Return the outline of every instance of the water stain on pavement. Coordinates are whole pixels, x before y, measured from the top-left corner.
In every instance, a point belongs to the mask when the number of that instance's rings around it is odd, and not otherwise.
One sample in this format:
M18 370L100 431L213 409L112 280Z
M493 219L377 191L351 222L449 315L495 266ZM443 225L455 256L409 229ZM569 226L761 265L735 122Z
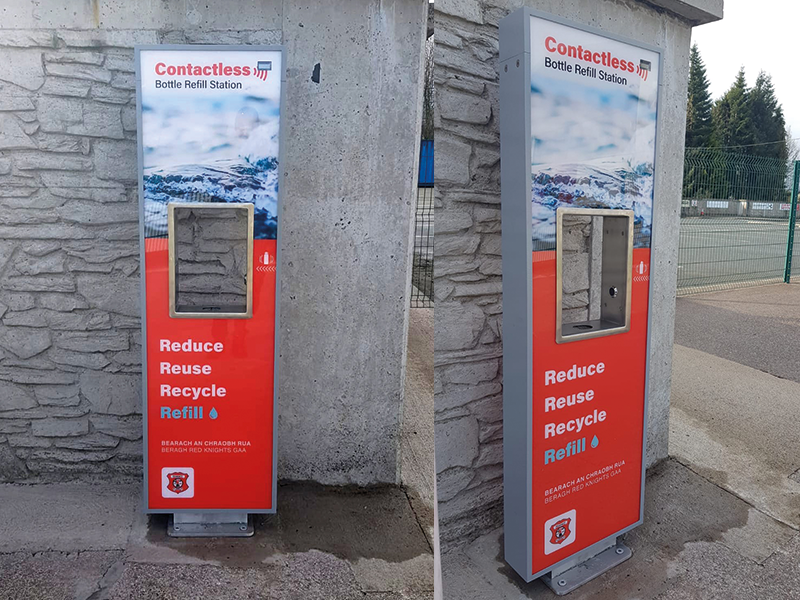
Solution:
M224 566L248 567L261 564L273 555L304 552L315 549L348 561L375 558L394 563L403 562L432 551L402 487L393 486L376 486L365 488L350 486L328 486L307 482L279 483L278 496L278 513L274 515L254 515L255 534L248 538L170 538L166 533L168 515L151 515L147 535L148 543L173 549L184 555Z

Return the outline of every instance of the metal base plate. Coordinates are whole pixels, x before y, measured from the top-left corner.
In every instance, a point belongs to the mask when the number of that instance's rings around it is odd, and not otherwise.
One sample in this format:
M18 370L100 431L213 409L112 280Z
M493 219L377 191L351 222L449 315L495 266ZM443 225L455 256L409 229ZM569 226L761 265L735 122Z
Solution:
M249 514L245 521L213 522L206 521L198 522L183 522L179 519L177 524L175 517L171 515L168 520L167 533L169 537L249 537L254 535L254 530L252 518Z
M560 596L565 595L632 557L632 550L619 541L615 546L609 548L582 563L575 566L554 578L549 574L542 576L541 580L553 591Z

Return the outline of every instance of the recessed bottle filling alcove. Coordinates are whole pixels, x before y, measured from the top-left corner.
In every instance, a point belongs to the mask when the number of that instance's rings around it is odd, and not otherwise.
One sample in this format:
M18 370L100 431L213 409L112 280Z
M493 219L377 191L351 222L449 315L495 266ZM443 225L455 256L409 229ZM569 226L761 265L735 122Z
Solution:
M558 208L556 218L556 267L557 271L556 300L556 342L561 343L627 332L630 328L630 291L632 276L633 236L633 210L579 208Z
M169 262L170 274L170 316L177 318L248 318L252 315L253 230L254 204L206 203L169 203L168 208Z

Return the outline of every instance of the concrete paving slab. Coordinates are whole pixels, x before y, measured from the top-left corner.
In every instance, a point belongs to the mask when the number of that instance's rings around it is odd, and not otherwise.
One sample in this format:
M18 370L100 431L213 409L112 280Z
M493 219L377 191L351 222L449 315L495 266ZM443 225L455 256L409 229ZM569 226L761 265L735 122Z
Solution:
M140 508L138 487L129 485L70 483L57 484L29 485L0 484L0 504L2 511L0 522L0 552L55 550L59 551L124 549L128 538L135 513Z
M433 371L434 333L433 309L411 309L409 315L408 349L403 410L403 422L401 430L401 482L409 491L409 497L417 517L423 525L431 546L433 537L434 454L433 401L434 376Z
M347 562L330 555L313 550L308 552L283 556L267 567L254 568L150 564L130 564L122 576L109 591L108 600L139 600L151 598L162 600L218 600L222 598L268 598L272 600L328 600L333 597L346 600L364 597L357 585Z
M385 561L380 559L358 559L350 564L360 588L364 591L369 593L390 591L395 592L433 592L433 556L429 554L424 554L401 563Z
M87 600L100 589L98 583L111 568L119 562L122 556L122 550L108 551L76 552L19 552L8 554L0 554L0 598L18 600Z
M800 548L796 532L753 508L744 501L673 460L667 460L649 471L646 487L645 524L625 535L625 543L633 549L633 558L570 594L570 600L642 600L719 597L709 593L718 577L737 583L719 587L726 590L738 585L742 592L725 598L792 598L779 595L791 588L788 573L772 583L768 577L754 577L754 573L765 572L778 556L800 558ZM502 531L497 530L462 549L443 555L444 598L516 600L555 598L554 594L539 581L526 584L502 561ZM762 595L745 595L755 589Z
M770 285L687 296L676 299L675 343L734 361L785 379L800 383L800 320L800 283Z
M800 420L800 384L694 349L675 345L673 356L674 371L670 425L670 455L717 484L729 490L764 512L796 529L800 527L800 483L789 477L800 467L800 431L796 425Z

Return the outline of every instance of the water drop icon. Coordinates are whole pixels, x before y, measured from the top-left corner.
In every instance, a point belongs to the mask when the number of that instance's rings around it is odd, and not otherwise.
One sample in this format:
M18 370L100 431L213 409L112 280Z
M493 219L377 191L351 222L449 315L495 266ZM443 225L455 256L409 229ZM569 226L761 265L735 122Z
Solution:
M210 412L209 413L210 418L212 419L216 419L218 416L218 414L215 408L212 408Z
M599 444L599 440L598 440L597 436L594 436L592 442L591 441L591 446L592 448L596 448Z

